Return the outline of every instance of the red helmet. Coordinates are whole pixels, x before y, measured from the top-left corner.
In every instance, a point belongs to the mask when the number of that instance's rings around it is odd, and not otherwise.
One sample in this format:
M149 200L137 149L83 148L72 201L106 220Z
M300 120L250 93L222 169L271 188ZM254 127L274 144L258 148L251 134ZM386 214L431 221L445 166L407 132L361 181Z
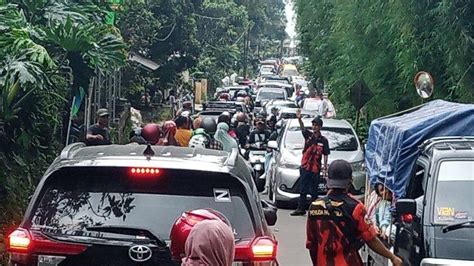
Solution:
M158 125L153 123L148 123L150 124L145 125L143 129L142 130L141 134L144 139L151 144L154 145L157 143L161 135L161 131L159 126Z
M190 232L195 225L200 222L204 220L220 220L227 224L227 225L231 226L229 220L221 213L215 210L211 209L197 209L184 212L175 222L171 230L170 237L171 242L170 247L172 258L175 261L180 261L185 255L185 244Z
M222 93L221 95L220 93L219 99L229 101L230 99L230 95L227 93Z

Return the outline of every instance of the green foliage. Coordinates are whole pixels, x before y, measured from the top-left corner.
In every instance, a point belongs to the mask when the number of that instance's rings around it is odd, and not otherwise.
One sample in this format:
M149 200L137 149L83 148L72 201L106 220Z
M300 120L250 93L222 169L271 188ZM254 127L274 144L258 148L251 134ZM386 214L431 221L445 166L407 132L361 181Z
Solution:
M473 43L473 22L472 18L473 2L467 0L451 1L447 0L427 1L404 0L400 1L338 1L324 0L320 1L296 0L297 26L300 36L302 53L310 58L308 72L312 78L322 77L330 86L332 97L338 107L352 119L356 115L347 108L349 100L349 88L356 80L363 79L374 93L374 97L366 106L369 120L423 103L413 87L413 78L416 72L423 70L430 72L435 79L436 87L433 97L462 102L474 102L474 89Z
M19 222L27 202L27 198L43 173L61 148L61 133L63 118L68 112L63 109L72 90L64 72L65 68L72 67L73 82L72 89L77 88L80 82L87 83L82 87L86 87L91 73L86 70L98 67L105 71L112 70L124 64L126 56L126 46L116 28L107 25L102 21L105 11L91 1L12 0L0 2L0 177L0 235ZM0 252L3 240L3 236L0 241Z

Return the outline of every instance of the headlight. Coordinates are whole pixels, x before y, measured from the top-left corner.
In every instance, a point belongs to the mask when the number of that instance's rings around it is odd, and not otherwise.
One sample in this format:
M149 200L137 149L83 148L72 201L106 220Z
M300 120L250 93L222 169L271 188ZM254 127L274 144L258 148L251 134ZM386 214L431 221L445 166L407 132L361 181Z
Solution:
M365 162L363 161L358 161L360 162L356 162L352 163L352 167L353 171L365 171Z

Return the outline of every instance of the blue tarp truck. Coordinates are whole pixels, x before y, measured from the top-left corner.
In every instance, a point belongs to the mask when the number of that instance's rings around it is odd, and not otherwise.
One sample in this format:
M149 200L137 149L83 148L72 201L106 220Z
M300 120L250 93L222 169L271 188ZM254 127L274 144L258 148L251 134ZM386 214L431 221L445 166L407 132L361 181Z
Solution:
M396 230L395 238L387 243L402 258L407 265L460 265L474 263L474 104L462 104L436 100L406 111L374 120L370 126L365 156L368 177L371 185L382 183L394 193L394 210L396 214L393 219ZM373 252L368 252L370 262L376 265L388 264Z

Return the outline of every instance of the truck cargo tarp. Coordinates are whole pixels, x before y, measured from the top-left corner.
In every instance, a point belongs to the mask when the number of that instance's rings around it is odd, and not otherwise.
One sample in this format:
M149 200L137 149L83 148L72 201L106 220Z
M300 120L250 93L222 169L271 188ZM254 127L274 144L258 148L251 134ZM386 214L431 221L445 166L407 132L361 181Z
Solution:
M428 139L433 137L446 136L474 136L474 104L462 104L449 102L441 100L435 100L421 106L413 111L404 112L399 115L394 115L381 118L374 120L370 125L368 138L365 155L365 160L370 184L373 186L378 182L384 183L395 195L396 199L404 196L412 170L416 162L417 156L419 151L418 146Z

